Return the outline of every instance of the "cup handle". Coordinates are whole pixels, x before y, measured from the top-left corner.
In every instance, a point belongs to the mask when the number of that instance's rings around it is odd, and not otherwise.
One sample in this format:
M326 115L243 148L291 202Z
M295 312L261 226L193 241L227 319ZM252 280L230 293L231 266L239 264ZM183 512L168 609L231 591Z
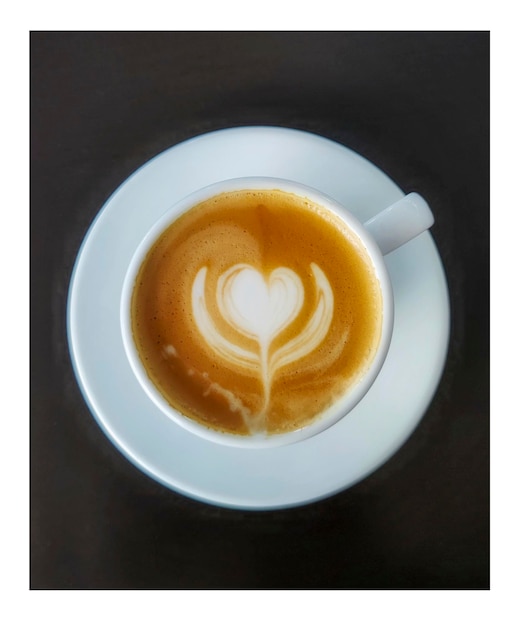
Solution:
M363 224L376 241L383 255L386 255L406 243L432 226L434 222L434 217L428 203L417 193L413 192L388 207Z

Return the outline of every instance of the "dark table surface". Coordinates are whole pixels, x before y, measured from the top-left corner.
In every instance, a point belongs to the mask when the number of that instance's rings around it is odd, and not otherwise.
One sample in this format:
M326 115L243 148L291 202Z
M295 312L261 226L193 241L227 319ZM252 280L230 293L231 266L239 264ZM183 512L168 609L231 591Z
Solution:
M72 33L32 32L31 37L31 588L80 588L358 588L489 588L489 32L249 32ZM396 455L365 480L342 493L306 506L273 511L237 511L201 503L173 492L150 479L121 455L102 433L83 400L73 374L66 337L66 300L73 263L88 227L110 194L136 169L163 150L193 136L216 129L247 125L275 125L310 131L346 145L381 167L403 189L415 189L428 199L437 220L432 232L446 270L451 302L451 335L447 362L436 395L417 429Z

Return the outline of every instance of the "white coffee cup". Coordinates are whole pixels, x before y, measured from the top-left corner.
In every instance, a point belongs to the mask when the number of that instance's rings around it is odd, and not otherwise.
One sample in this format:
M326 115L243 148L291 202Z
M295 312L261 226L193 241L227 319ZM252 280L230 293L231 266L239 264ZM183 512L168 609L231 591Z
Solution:
M264 448L290 444L312 437L332 426L347 415L367 393L381 370L389 349L393 329L394 305L390 279L383 257L431 227L434 221L431 210L423 198L417 193L410 193L363 224L338 202L319 191L293 181L264 177L250 177L221 181L192 193L167 210L146 235L135 252L128 268L122 290L120 309L121 331L127 357L138 382L147 395L160 410L177 424L194 434L218 444L249 448ZM135 344L132 332L131 311L131 298L138 271L148 252L165 229L181 215L201 202L222 193L248 189L278 189L310 200L334 213L357 236L368 255L381 288L383 311L381 339L372 363L364 375L320 417L302 428L282 434L235 435L210 429L184 415L170 405L148 377Z

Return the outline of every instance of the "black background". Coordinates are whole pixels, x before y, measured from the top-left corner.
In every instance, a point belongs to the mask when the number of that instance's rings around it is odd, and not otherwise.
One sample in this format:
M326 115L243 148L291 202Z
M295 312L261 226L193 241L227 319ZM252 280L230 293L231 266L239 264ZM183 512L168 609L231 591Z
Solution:
M489 32L63 32L31 32L31 585L32 589L79 588L386 588L489 588ZM429 201L437 220L432 232L441 254L450 286L452 325L448 359L439 389L420 426L396 455L371 476L349 490L318 503L279 511L257 512L235 511L199 503L167 490L134 468L107 440L88 411L74 379L66 339L66 300L72 266L88 226L111 193L137 168L164 149L195 135L220 128L256 124L286 126L314 132L350 147L378 165L405 191L417 190Z

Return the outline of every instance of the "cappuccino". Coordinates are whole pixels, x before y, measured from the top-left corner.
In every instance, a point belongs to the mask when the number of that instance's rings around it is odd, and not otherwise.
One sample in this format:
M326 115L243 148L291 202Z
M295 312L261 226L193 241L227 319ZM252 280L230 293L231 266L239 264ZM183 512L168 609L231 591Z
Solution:
M138 272L131 297L131 323L134 342L147 375L169 404L184 416L214 430L237 435L287 433L316 421L367 372L380 342L383 314L381 288L368 254L360 240L338 215L306 198L280 190L250 189L219 194L187 210L162 232L148 252Z

